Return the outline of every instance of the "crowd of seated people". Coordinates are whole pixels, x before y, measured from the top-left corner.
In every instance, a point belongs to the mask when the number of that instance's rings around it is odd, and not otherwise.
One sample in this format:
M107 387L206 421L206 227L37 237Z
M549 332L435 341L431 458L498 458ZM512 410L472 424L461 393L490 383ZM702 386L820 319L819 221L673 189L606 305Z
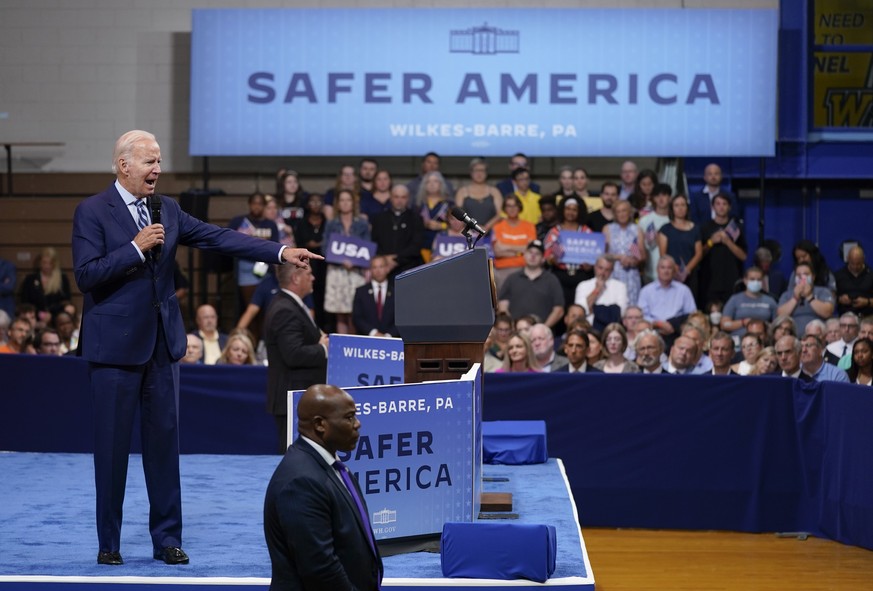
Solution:
M232 219L230 229L323 253L333 235L374 243L373 267L321 262L313 263L314 291L305 301L318 328L328 332L397 337L393 313L393 280L399 273L464 248L463 227L450 213L460 206L488 232L485 239L494 261L499 314L486 344L485 371L644 373L789 376L870 384L870 340L873 327L873 277L860 244L848 250L843 269L831 270L815 243L802 239L792 247L793 270L787 278L774 266L779 256L763 245L751 254L735 196L723 187L720 167L706 166L702 191L678 195L651 170L639 170L633 161L624 161L614 180L603 183L599 194L590 188L588 173L582 166L562 166L554 193L541 191L524 153L511 156L505 178L489 182L489 163L478 157L469 162L469 178L455 187L441 174L439 155L430 152L421 161L421 174L406 184L395 184L391 173L370 157L340 168L334 182L320 192L307 192L296 171L282 170L277 174L275 195L256 193L249 198L248 213ZM54 355L76 351L80 315L71 302L71 284L60 268L56 251L48 247L38 254L34 270L21 284L14 313L0 309L0 352ZM242 261L235 270L244 305L235 328L227 334L218 329L218 312L209 304L198 308L184 363L264 364L266 359L259 322L279 289L273 270ZM589 263L565 262L567 237L602 234L604 251ZM6 299L16 286L6 263L1 279Z

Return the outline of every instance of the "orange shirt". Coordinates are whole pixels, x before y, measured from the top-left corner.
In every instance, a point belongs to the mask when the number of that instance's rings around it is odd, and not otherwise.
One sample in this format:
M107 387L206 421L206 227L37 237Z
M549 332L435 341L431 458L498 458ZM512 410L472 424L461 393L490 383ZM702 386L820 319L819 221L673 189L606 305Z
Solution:
M517 226L511 226L507 219L502 219L492 227L492 242L497 241L504 245L519 246L526 247L532 240L536 239L536 230L534 225L527 221L519 220ZM524 266L524 259L522 254L510 257L499 257L495 256L494 263L494 267L498 269L511 268L520 268Z

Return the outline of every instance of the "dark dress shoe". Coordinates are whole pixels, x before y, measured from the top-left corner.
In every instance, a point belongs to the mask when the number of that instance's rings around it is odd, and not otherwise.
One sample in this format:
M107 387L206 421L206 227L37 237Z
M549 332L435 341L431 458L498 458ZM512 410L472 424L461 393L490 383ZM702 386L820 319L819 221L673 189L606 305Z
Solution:
M153 555L155 560L162 560L167 564L172 565L185 564L189 564L189 558L185 552L179 547L165 547L159 550L155 550Z
M97 559L97 563L103 565L123 565L123 559L118 551L99 551Z

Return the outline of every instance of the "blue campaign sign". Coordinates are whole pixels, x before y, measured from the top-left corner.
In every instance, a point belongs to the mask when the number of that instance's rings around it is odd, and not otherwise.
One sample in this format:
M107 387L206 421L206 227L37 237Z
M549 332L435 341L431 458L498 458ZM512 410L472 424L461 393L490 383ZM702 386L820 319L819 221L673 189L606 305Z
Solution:
M521 151L534 156L663 156L768 156L775 150L778 12L774 10L672 9L196 9L192 14L190 149L191 155L421 155L431 150L452 155L506 155Z
M589 233L574 231L561 230L559 234L559 241L562 251L561 262L567 264L594 264L597 258L605 252L605 236L601 233L589 232Z
M481 479L481 392L478 387L481 373L472 372L460 380L345 389L355 398L361 423L359 442L353 451L338 454L355 474L366 498L375 535L380 540L439 533L447 521L471 521L478 512L478 495L482 485L473 478ZM296 424L293 415L302 392L292 392L289 401L289 433L292 439L297 437Z
M331 234L327 239L324 249L325 261L329 263L342 264L347 262L354 266L358 267L369 268L371 260L375 255L377 247L375 243L352 236L347 236L340 234Z
M467 250L467 245L466 238L462 236L452 236L445 234L438 234L434 240L432 248L432 259L449 257Z
M364 386L398 384L402 383L404 375L404 351L402 339L393 338L332 334L329 336L327 370L327 383L340 387Z

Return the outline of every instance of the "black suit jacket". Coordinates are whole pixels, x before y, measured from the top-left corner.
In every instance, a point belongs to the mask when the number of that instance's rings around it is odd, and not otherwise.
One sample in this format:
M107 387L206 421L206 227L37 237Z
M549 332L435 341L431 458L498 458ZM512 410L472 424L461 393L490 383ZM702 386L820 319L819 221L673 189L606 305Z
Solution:
M584 373L603 373L602 370L596 368L592 365L588 364ZM552 373L569 373L571 368L567 365L553 371Z
M357 288L354 295L352 317L355 328L359 335L369 335L374 328L382 333L390 334L395 337L399 337L399 333L395 324L395 312L394 285L388 282L386 292L383 296L383 308L381 321L378 317L372 283L368 283Z
M299 437L289 448L275 471L267 489L264 508L264 531L272 565L272 579L270 589L276 591L376 591L384 569L377 549L371 548L365 528L371 528L370 523L363 523L353 499L334 471L309 443ZM368 514L365 502L356 481L356 487Z
M311 385L325 382L327 357L323 347L319 343L321 332L310 319L307 312L287 293L279 291L268 306L264 321L265 332L264 339L267 348L268 362L268 378L267 411L275 415L287 415L287 390L303 390Z

